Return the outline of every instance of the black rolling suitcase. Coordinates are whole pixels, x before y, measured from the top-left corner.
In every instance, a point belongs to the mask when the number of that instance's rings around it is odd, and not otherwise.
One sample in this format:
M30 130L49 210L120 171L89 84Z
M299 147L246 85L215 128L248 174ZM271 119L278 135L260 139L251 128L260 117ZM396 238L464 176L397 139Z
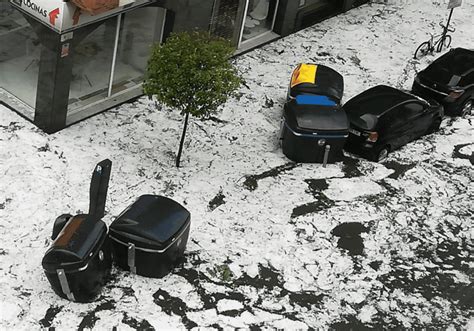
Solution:
M120 267L142 276L157 278L162 277L169 273L184 254L190 230L190 212L175 201L165 197L154 195L143 195L123 212L118 217L110 226L109 236L112 242L114 262Z
M62 215L56 219L52 235L53 243L46 253L42 261L42 265L46 275L55 293L64 298L79 302L90 302L99 294L110 273L112 261L111 248L106 225L101 219L104 215L105 204L111 168L111 160L104 160L97 165L93 173L90 190L90 205L88 214L74 216L68 215Z

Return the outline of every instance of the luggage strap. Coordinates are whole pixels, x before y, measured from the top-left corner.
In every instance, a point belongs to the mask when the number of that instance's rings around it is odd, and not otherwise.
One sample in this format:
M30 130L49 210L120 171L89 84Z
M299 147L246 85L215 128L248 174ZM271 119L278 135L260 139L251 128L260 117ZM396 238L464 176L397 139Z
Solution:
M128 246L128 265L132 273L136 274L136 267L135 260L136 262L135 255L135 246L133 243L129 243Z
M67 297L69 300L74 301L75 301L75 298L73 293L71 292L64 269L58 269L57 272L58 277L60 282L61 288L63 292Z

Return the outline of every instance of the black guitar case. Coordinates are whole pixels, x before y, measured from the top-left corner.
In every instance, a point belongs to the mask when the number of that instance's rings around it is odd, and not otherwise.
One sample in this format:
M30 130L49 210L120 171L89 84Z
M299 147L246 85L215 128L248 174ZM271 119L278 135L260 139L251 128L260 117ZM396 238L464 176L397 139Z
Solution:
M112 263L111 247L106 224L101 220L104 215L112 162L107 159L96 165L92 177L90 188L90 202L88 214L82 214L74 216L64 214L58 217L54 224L52 237L54 241L52 245L47 251L42 261L44 271L55 293L64 298L79 302L91 302L98 295L109 277Z

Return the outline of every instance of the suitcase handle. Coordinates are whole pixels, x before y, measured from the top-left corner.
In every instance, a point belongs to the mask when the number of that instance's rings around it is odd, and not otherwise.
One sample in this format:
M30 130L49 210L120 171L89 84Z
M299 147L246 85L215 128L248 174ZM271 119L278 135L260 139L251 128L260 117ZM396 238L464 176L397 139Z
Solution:
M56 218L56 219L54 223L53 230L51 238L53 240L55 240L61 231L72 216L71 214L63 214Z
M97 164L92 175L90 190L90 194L89 215L98 220L104 216L105 210L105 206L107 194L111 171L112 162L108 159L105 159ZM51 239L54 241L72 216L71 214L63 214L56 218L54 224Z
M105 212L105 208L106 200L110 177L112 163L109 159L105 159L97 164L92 175L91 183L90 188L90 194L89 215L95 217L96 219L100 219L104 216Z

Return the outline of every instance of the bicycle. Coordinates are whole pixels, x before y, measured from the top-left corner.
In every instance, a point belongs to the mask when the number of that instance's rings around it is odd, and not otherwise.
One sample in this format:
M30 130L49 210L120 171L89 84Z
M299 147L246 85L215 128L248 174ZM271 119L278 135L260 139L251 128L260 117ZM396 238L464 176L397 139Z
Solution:
M419 45L414 54L414 59L416 59L420 56L424 56L435 51L440 52L445 48L449 48L451 43L452 39L451 35L447 34L447 32L451 32L451 33L455 32L455 28L447 27L440 22L439 24L443 29L443 33L439 35L434 35L430 33L430 40L426 41ZM439 37L436 41L434 40Z

